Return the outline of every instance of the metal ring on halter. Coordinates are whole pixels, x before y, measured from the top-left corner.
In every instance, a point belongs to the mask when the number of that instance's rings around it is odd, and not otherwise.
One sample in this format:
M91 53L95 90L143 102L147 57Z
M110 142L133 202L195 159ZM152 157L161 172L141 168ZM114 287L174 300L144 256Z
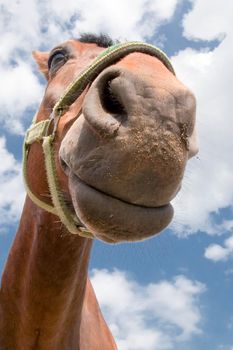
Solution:
M58 125L59 121L62 114L60 112L59 115L56 115L54 111L55 110L53 110L50 115L49 118L49 122L46 128L45 135L45 136L49 136L50 134L54 139L55 135ZM49 133L50 128L52 124L53 122L53 129L51 133Z

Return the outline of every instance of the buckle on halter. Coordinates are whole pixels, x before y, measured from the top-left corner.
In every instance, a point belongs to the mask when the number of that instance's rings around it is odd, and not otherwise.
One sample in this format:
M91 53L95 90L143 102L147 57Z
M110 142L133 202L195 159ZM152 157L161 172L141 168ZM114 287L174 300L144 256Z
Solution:
M57 115L54 111L54 109L50 115L49 120L49 122L46 129L45 136L51 136L53 140L54 139L58 125L60 118L62 114L61 110ZM50 128L53 123L53 129L51 133L49 133Z

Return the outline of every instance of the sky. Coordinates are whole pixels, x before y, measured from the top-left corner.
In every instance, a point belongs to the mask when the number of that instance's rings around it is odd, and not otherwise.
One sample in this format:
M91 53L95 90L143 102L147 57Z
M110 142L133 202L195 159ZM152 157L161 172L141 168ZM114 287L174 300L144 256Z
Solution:
M111 245L95 241L90 266L90 275L104 315L117 341L119 350L233 350L233 157L233 121L232 108L233 90L232 86L233 76L232 64L233 60L233 2L226 0L113 0L93 0L89 2L82 0L47 0L0 0L0 194L0 270L1 274L16 231L25 195L21 173L22 146L23 136L42 99L45 83L30 55L33 50L49 50L61 42L73 37L77 38L81 32L107 33L116 40L140 40L157 45L170 56L178 77L193 91L197 99L197 124L200 152L188 164L180 193L174 201L175 216L170 226L159 235L142 243Z

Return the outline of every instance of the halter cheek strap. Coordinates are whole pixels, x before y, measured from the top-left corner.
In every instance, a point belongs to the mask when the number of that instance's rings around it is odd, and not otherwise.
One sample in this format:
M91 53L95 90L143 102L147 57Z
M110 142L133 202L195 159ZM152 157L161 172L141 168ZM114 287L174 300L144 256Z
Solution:
M93 238L93 236L84 226L83 228L81 224L77 217L71 213L66 204L60 192L58 179L56 171L54 152L53 146L54 136L53 134L49 135L46 135L50 124L50 120L45 120L31 126L28 130L26 135L25 140L23 147L23 175L25 187L26 191L28 195L35 204L45 210L53 214L58 216L69 232L73 234L77 234L81 236L89 238ZM40 141L42 139L42 146L44 157L46 171L47 181L48 183L53 205L47 203L38 198L31 190L28 184L27 175L27 160L28 156L29 148L32 143Z
M110 47L101 53L67 88L64 93L54 106L53 111L50 118L36 123L34 117L32 124L28 130L27 130L23 146L23 175L25 187L28 195L36 205L49 212L58 216L64 225L70 233L79 235L83 237L94 238L93 234L86 228L82 226L77 216L72 214L68 208L62 196L59 185L58 177L56 171L53 143L56 133L57 126L62 115L79 96L88 85L95 80L99 73L125 56L133 52L142 52L156 57L161 60L168 69L175 75L172 65L165 53L153 45L137 42L129 42L122 44L118 44ZM40 199L33 193L29 187L27 177L27 161L29 149L31 144L42 141L43 150L47 179L52 200L52 205L45 202ZM51 123L54 129L49 133Z

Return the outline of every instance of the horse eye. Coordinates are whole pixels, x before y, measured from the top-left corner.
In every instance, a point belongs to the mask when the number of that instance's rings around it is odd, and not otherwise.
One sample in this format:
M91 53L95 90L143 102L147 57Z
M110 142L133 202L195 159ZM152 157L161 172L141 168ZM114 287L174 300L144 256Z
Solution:
M49 70L53 71L56 70L62 66L68 60L67 53L65 51L61 50L60 51L54 52L50 57L48 61L48 66Z

